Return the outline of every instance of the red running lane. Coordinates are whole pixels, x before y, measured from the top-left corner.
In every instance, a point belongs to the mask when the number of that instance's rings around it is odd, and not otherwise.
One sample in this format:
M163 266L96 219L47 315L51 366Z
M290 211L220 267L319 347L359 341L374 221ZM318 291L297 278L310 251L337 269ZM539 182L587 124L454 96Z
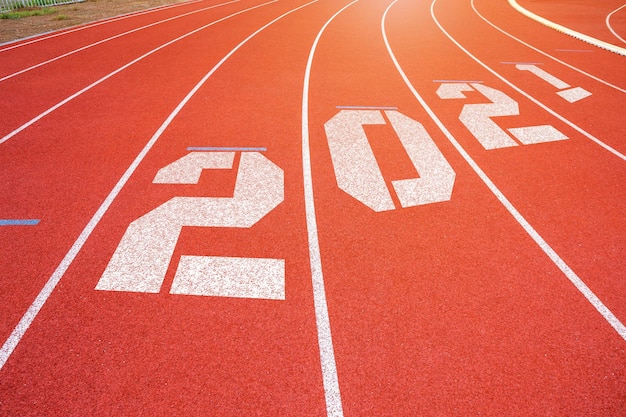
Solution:
M0 51L4 59L2 67L0 81L6 80L58 60L100 45L115 39L160 25L164 23L225 5L238 2L240 0L232 0L227 2L212 4L202 4L202 7L198 7L191 10L180 10L175 14L162 12L162 15L150 15L151 19L144 19L110 25L103 28L97 27L90 30L90 27L85 27L86 33L82 33L78 36L73 36L60 39L52 38L45 38L38 42L34 40L28 50L6 49Z
M19 129L68 100L72 100L75 95L79 95L111 77L115 77L154 54L158 54L180 42L197 41L199 33L206 31L212 32L216 30L215 26L255 6L262 7L269 2L251 2L246 5L238 3L218 9L213 9L199 15L189 16L185 19L168 22L164 28L133 33L129 38L122 38L100 45L97 49L86 51L7 80L0 84L4 94L0 106L4 118L2 127L0 143L14 139L10 137ZM73 75L68 81L68 73Z
M625 4L623 0L600 0L577 2L565 2L558 0L544 0L540 1L518 0L518 4L530 11L546 19L576 31L603 41L614 44L619 46L623 46L619 39L616 38L605 23L608 15ZM626 35L626 20L616 15L614 21L610 21L618 34Z
M444 30L465 49L493 71L573 124L580 127L586 132L623 155L626 154L626 146L621 139L623 135L623 129L615 128L615 120L620 119L621 109L626 106L626 94L609 87L571 69L551 60L500 32L481 19L478 14L474 13L469 2L462 0L440 0L435 3L434 10ZM573 103L556 94L574 87L581 88L591 94ZM533 66L547 76L553 76L566 85L558 87L527 70L520 70L519 65L527 67ZM495 39L488 49L484 47L484 39ZM593 74L602 66L600 62L596 62ZM468 24L463 26L456 23L463 18Z
M207 412L223 415L323 415L325 410L308 261L300 160L299 117L303 72L309 48L320 26L339 6L334 1L300 10L269 27L232 56L196 94L155 145L90 238L2 372L1 390L12 394L1 403L3 413L23 415L50 414L203 415ZM177 260L182 254L285 258L287 300L282 301L176 296L168 294L175 266L173 261L160 294L136 294L93 290L129 222L177 194L231 196L235 180L234 171L212 172L194 186L156 186L151 183L157 170L187 153L187 146L234 146L267 146L265 156L285 170L285 201L251 229L185 228L174 256ZM262 13L265 21L297 6L280 3ZM241 18L236 27L259 26L260 16ZM267 100L268 93L279 96L282 100Z
M5 43L0 46L0 52L22 48L29 45L37 44L44 41L57 38L99 27L108 25L116 22L139 17L153 13L159 13L170 9L174 9L178 7L184 7L198 2L203 0L194 0L183 2L130 13L70 27L51 32L41 34ZM176 14L176 9L173 13Z
M502 127L511 128L520 126L551 125L571 139L567 141L485 151L473 137L463 144L504 193L565 261L577 273L623 322L626 318L626 310L617 296L624 288L620 275L624 265L623 254L626 221L619 201L626 193L622 179L626 168L623 161L553 117L517 95L504 84L496 84L501 80L484 77L474 75L468 79L484 79L485 84L502 90L520 104L520 117L512 118L505 117L497 118ZM435 93L435 88L424 85L426 100L456 137L461 138L469 132L458 119L465 101L440 99ZM613 132L623 132L623 127L602 120L603 114L598 114L588 107L586 112L572 113L575 122L593 117L605 129L593 130L599 137L610 139ZM437 1L434 8L435 16L444 29L452 27L450 16L454 16L458 7L440 7L454 1L443 2ZM455 39L461 44L473 38L473 34L457 30ZM468 92L469 102L484 103L485 99ZM522 71L518 77L528 76ZM507 168L502 169L502 160ZM608 107L607 113L612 114Z
M518 12L509 5L507 1L501 2L488 2L484 0L473 0L478 11L491 21L508 32L533 46L578 68L594 75L621 88L626 90L626 78L621 70L624 64L624 57L608 51L601 49L582 41L561 33L535 22Z
M321 1L286 17L247 42L212 75L166 129L98 224L0 373L1 415L343 415L325 405L307 237L301 147L302 80L309 50L318 31L347 1ZM389 57L381 32L381 18L390 2L362 0L339 14L323 34L313 59L308 102L313 185L321 256L343 409L346 416L554 415L619 416L625 408L625 343L520 226L476 174L410 92ZM433 24L429 2L400 1L390 9L385 26L391 47L408 78L450 132L523 215L615 314L626 322L621 271L625 270L624 162L546 112L464 54ZM50 115L2 146L2 218L41 218L35 228L2 228L2 273L2 332L5 339L116 182L172 110L205 73L247 36L300 3L280 2L246 14L154 54ZM263 155L284 170L284 201L250 229L184 227L159 294L94 291L129 223L176 195L231 197L242 152L237 154L233 169L205 172L197 185L152 184L159 169L186 154L189 146L267 148ZM422 124L457 175L450 201L405 208L391 192L396 209L377 213L339 189L324 124L340 112L339 106L390 106ZM285 301L175 295L168 293L182 255L285 259ZM464 104L485 102L475 90L464 100L441 100L435 91L444 80L476 80L502 91L519 103L521 116L493 118L503 128L550 123L570 140L486 151L458 119ZM501 66L502 74L617 147L618 112L610 103L621 105L621 93L552 63L542 68L594 94L570 107L528 73ZM497 66L502 54L537 56L489 27L464 3L438 0L437 16L449 31L489 65ZM389 189L392 181L420 176L385 116L386 124L364 127ZM492 40L488 47L466 30L468 21L482 38ZM501 5L479 5L488 16ZM606 75L596 61L588 69Z
M381 16L386 5L362 1L337 19L319 45L311 82L311 134L314 185L317 198L319 234L338 373L346 415L532 415L551 414L619 415L624 405L624 341L592 307L520 227L461 158L408 91L389 60L379 32ZM338 189L323 125L340 111L335 106L397 106L399 111L422 123L457 174L452 199L448 202L376 213ZM434 79L481 79L493 85L495 79L464 56L442 35L430 18L428 4L401 2L393 9L388 22L390 41L419 91L424 91L429 104L434 101ZM593 163L574 166L586 173L595 171L594 162L613 164L611 156L583 144L582 154L555 153L556 144L525 149L514 155L513 150L491 154L473 145L471 136L456 126L453 133L491 175L502 174L495 180L509 195L519 186L531 191L528 205L537 204L538 183L557 189L551 196L568 199L552 181L573 186L576 193L590 185L585 178L579 186L560 172L550 171L550 160L559 167L590 157ZM414 169L389 126L365 126L380 167L387 181L415 177ZM525 103L524 123L552 120ZM623 270L623 260L613 263L611 286L619 295L618 271ZM542 200L540 214L556 215L558 211ZM515 181L520 174L537 176L541 181ZM572 215L564 215L568 225L581 219ZM447 104L445 113L455 114ZM619 239L624 234L611 230Z
M167 48L140 62L67 104L2 145L0 160L4 169L1 174L3 187L2 218L29 216L42 220L37 229L7 228L3 236L9 244L0 245L3 257L12 261L3 267L4 282L0 294L6 313L2 314L0 332L5 340L117 181L168 115L201 78L211 68L245 37L282 12L286 6L273 4L236 17L224 22L219 31L210 31L180 42L177 47Z

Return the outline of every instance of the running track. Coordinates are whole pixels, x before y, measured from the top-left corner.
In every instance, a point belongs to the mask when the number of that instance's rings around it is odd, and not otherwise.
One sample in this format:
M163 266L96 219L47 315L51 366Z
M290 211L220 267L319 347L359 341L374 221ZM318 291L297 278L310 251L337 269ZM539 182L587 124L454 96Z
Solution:
M505 0L297 0L221 2L205 0L176 5L0 46L0 171L2 190L0 201L0 337L0 415L363 416L622 416L626 411L626 215L625 58L545 27L516 12ZM617 9L620 2L601 0L602 17ZM567 26L566 15L545 15Z

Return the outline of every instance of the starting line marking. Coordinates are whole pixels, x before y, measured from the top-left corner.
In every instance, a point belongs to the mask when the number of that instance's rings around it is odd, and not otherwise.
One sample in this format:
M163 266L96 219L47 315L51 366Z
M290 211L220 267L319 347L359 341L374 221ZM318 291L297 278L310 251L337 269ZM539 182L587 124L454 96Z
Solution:
M268 148L262 147L188 147L187 149L188 151L211 152L266 152Z
M0 219L0 226L31 226L38 225L40 221L41 220L35 219Z
M398 108L397 107L389 106L336 106L337 109L344 110L398 110Z

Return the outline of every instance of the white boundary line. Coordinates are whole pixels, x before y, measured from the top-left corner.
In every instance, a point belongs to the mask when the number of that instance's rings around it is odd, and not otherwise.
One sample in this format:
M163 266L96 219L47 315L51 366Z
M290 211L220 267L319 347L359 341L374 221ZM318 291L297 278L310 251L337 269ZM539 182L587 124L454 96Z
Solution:
M0 78L0 82L1 82L53 62L90 48L127 35L167 22L191 15L197 13L241 1L239 0L232 0L227 2L214 5L188 12L162 20L137 28L115 35L79 48L50 59L31 66Z
M612 16L614 14L625 7L626 7L626 4L624 4L607 15L606 19L605 20L606 25L613 35L622 42L626 44L626 39L622 38L613 28L610 23L610 19Z
M592 37L573 30L546 19L533 13L519 5L516 0L508 0L510 5L519 12L533 20L534 20L548 27L598 47L623 56L626 56L626 49Z
M173 120L187 103L210 77L238 50L252 38L268 27L291 13L317 2L319 0L314 0L289 11L276 18L251 34L228 53L196 84L170 114L144 147L119 180L90 220L34 301L25 313L0 350L0 370L1 370L48 299L69 267L76 257L91 234L142 161Z
M176 7L196 3L203 0L191 0L189 1L155 7L143 10L128 13L82 24L26 37L24 38L6 42L0 44L0 53L6 51L46 40L56 37L117 21L126 19ZM9 47L2 48L7 45Z
M335 13L323 26L317 35L311 48L306 67L304 80L302 106L302 148L303 176L306 218L315 311L318 335L318 341L320 352L320 358L327 412L329 417L343 417L343 411L333 346L327 302L325 293L325 289L317 227L312 180L312 173L310 151L309 124L309 89L312 63L317 46L324 31L335 18L346 9L359 0L354 0Z
M494 195L524 230L550 259L565 275L578 290L592 305L624 340L626 340L626 328L619 320L587 286L539 234L496 186L447 129L441 121L416 90L402 69L395 56L388 41L385 29L385 22L388 11L399 0L395 0L386 10L381 21L381 29L387 50L398 72L411 92L431 118L450 142ZM433 13L433 6L436 0L431 3L431 15L437 24L441 28Z
M206 28L248 11L279 1L280 0L271 0L271 1L237 12L207 24L170 41L144 54L94 82L46 110L6 135L0 139L0 144L4 143L22 131L46 116L89 90L105 81L115 75L156 52Z
M481 14L476 8L473 0L471 0L471 5L475 13L483 20L497 30L509 37L524 45L545 56L561 64L586 76L606 85L619 91L626 94L626 89L621 88L597 77L563 61L531 45L525 42L502 29L490 21Z
M431 4L431 16L439 28L445 35L451 41L460 49L472 59L507 85L558 119L583 135L598 145L624 161L626 161L626 156L609 145L605 143L580 127L559 114L536 99L509 81L493 69L472 54L450 35L441 25L434 15L434 6L437 0L433 0Z

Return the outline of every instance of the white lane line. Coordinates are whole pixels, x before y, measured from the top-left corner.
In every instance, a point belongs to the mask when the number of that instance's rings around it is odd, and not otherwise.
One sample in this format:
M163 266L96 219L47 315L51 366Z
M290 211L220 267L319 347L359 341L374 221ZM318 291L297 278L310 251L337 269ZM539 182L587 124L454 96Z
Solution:
M208 10L237 2L241 0L232 0L227 2L199 9L162 20L137 28L121 33L99 41L90 44L71 51L31 66L0 78L0 82L4 81L32 70L53 62L90 48L124 36L133 33L170 21Z
M573 30L544 18L526 9L518 4L516 0L508 0L509 4L517 11L535 21L555 30L583 41L595 46L626 57L626 49L592 37Z
M502 29L486 18L475 8L474 0L471 0L471 6L475 13L484 21L494 28L510 38L543 55L573 70L605 85L626 94L626 90L593 75L580 69L557 58L527 43ZM556 51L561 51L574 52L571 50L565 50L561 49ZM591 51L575 51L578 52L593 52Z
M329 417L343 417L343 410L335 359L327 304L318 235L313 191L309 131L309 89L312 64L316 48L323 33L329 24L343 11L359 0L354 0L339 10L326 22L317 35L310 51L306 67L304 81L302 107L302 147L303 177L305 201L305 208L313 289L314 302L318 335L318 340L327 412Z
M521 89L516 86L490 67L467 50L445 30L436 18L434 12L434 6L437 0L433 0L431 4L431 16L441 31L460 49L481 66L512 88L552 115L580 133L595 143L619 158L626 161L626 155L623 154L586 131L545 105Z
M119 16L79 25L77 26L35 35L25 38L0 44L0 47L7 45L11 45L4 48L0 48L0 53L6 51L18 48L75 32L118 21L172 8L195 3L202 1L203 0L190 0L192 1L183 2L164 6L160 6L148 9L142 11L126 13Z
M608 14L605 20L606 25L613 35L622 42L626 44L626 39L622 38L613 28L610 23L610 19L612 16L614 14L620 10L626 7L626 3L615 10Z
M616 331L626 341L626 327L619 320L589 288L539 234L504 195L487 175L471 157L447 129L441 121L416 90L402 69L395 56L388 41L385 29L385 22L388 11L399 0L395 0L386 10L381 21L381 27L385 44L389 54L396 68L407 86L414 96L454 147L461 155L488 188L524 230L550 259L565 275L578 290ZM434 1L431 5L431 15L435 18L432 9Z
M207 24L170 41L144 54L94 82L53 106L11 132L0 139L0 145L41 119L89 90L138 62L160 50L204 29L243 13L277 2L279 0L271 0L271 1L242 10Z
M251 39L268 27L291 13L317 2L319 0L314 0L310 2L295 8L274 19L250 35L227 54L196 84L170 114L144 147L119 180L90 220L61 262L5 342L0 350L0 370L1 370L48 299L69 267L76 257L91 234L144 158L174 119L188 102L209 78L238 50Z

